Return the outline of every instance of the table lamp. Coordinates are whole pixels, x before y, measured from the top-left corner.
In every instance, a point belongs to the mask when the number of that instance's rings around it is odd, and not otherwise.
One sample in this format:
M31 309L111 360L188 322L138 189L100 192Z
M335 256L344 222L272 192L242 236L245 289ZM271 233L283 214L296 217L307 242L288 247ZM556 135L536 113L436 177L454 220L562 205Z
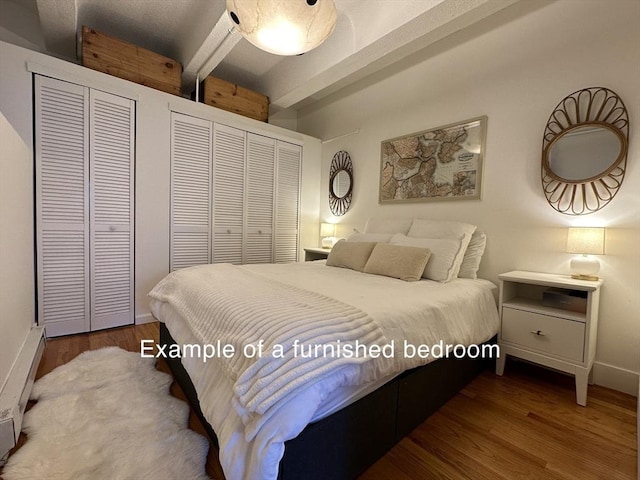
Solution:
M600 268L600 263L594 255L604 255L605 228L589 228L579 227L568 229L567 252L580 254L571 260L570 265L572 278L584 280L599 280L597 274Z
M322 248L332 248L335 243L335 224L327 223L321 223L320 234L322 238L321 244Z

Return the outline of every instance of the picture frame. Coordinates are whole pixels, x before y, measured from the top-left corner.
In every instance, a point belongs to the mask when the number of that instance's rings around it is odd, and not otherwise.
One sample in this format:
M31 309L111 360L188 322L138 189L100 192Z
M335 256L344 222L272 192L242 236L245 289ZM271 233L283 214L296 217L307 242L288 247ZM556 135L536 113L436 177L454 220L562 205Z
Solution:
M467 120L382 141L381 146L381 158L379 203L420 202L450 200L476 200L481 198L482 172L486 140L487 116L481 116Z

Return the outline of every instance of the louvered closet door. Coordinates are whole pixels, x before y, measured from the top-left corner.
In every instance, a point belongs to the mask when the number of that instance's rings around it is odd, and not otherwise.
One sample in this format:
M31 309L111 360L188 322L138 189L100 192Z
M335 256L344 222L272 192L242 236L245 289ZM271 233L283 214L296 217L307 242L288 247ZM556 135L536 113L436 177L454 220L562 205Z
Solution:
M300 199L300 177L302 150L300 146L279 141L277 143L276 162L275 229L274 252L274 263L296 262L298 258L299 219Z
M89 330L89 214L87 188L89 177L88 152L88 119L89 113L88 88L35 75L36 203L38 304L38 320L40 325L45 325L47 334L51 336L65 335Z
M244 250L244 263L271 263L273 259L274 183L274 179L276 140L255 134L247 133L247 144L246 181L245 187L246 195Z
M227 263L240 264L243 260L243 231L245 155L246 136L244 131L223 125L214 124L213 177L213 215L214 219L212 249L212 263Z
M134 133L135 103L131 100L91 89L90 94L90 218L91 256L91 331L134 323Z
M172 112L171 137L171 221L170 270L174 270L210 262L211 208L211 173L212 143L212 126L211 122Z

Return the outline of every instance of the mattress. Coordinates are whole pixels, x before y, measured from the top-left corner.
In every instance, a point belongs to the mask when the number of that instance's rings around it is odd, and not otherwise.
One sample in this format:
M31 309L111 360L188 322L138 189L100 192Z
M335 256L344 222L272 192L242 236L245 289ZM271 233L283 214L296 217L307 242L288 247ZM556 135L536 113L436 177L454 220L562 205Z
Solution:
M249 435L242 417L234 407L233 380L216 361L203 362L200 358L183 358L182 363L193 381L203 413L218 435L221 464L228 480L276 480L278 472L278 466L284 452L284 442L297 436L307 424L325 417L365 396L403 371L422 365L434 359L412 355L411 347L442 345L465 345L480 344L496 334L499 322L494 296L495 284L485 280L457 279L446 284L425 280L410 282L338 268L328 267L322 262L306 262L284 265L249 265L237 267L265 279L307 290L336 300L366 313L381 329L387 342L394 345L394 354L377 379L363 384L338 386L334 388L310 386L278 405L257 431ZM197 344L199 338L190 322L180 314L174 305L153 299L151 305L154 316L164 323L178 344Z

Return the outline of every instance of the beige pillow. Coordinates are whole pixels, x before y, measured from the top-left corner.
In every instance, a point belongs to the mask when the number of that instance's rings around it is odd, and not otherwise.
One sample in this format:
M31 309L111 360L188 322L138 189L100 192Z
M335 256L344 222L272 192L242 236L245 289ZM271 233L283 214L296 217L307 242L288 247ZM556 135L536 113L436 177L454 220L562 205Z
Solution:
M392 245L383 243L378 243L373 250L364 268L364 272L367 273L387 276L400 279L406 281L416 281L420 280L429 259L431 253L429 249L409 246Z
M419 247L427 249L431 252L431 257L422 274L422 277L441 282L448 282L454 279L459 271L463 256L461 253L462 248L462 235L459 239L447 238L418 238L410 237L400 234L395 234L389 243L392 245Z
M348 268L362 272L365 265L372 251L377 244L374 242L348 242L344 240L339 240L333 247L328 256L326 263L329 266Z

